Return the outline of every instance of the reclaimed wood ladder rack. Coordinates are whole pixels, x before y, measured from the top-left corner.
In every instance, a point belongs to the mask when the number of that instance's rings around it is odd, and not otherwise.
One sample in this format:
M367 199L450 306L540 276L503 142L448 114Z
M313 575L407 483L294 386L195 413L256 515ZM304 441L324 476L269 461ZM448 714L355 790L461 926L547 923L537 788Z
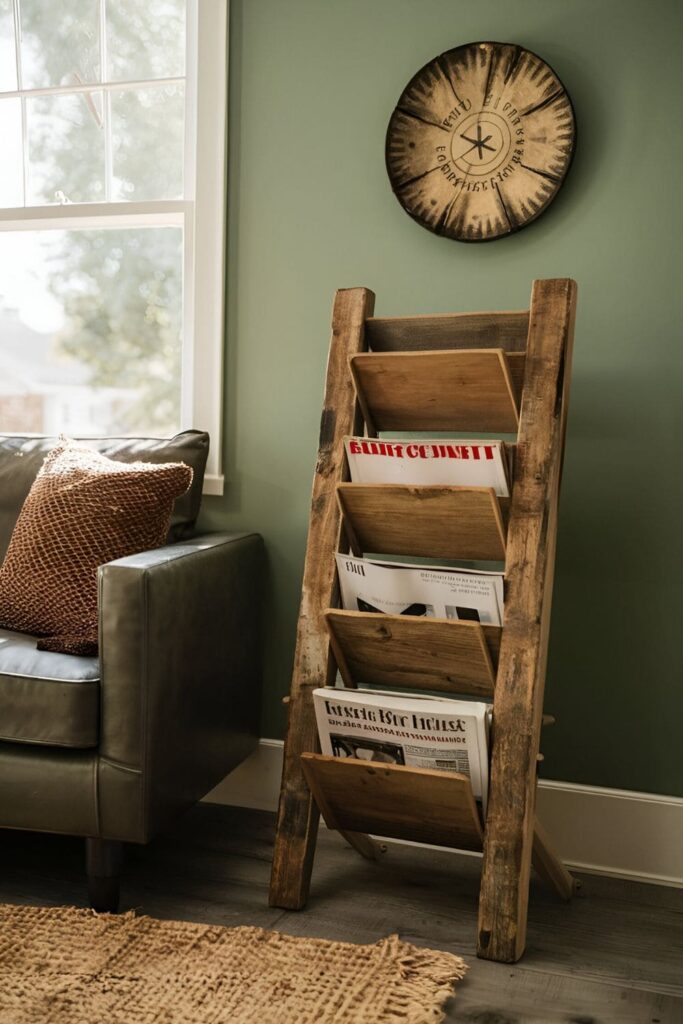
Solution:
M300 910L307 900L320 814L365 856L376 857L378 846L366 833L483 852L477 953L483 958L514 963L524 952L531 865L566 899L574 886L534 814L556 540L559 490L563 457L577 288L569 278L534 281L529 310L394 318L374 318L374 294L366 288L340 290L336 296L302 590L270 893L271 905ZM320 755L311 690L333 684L338 670L346 687L367 684L468 695L493 701L490 786L486 820L482 823L468 778L451 772L327 757ZM443 559L505 559L505 607L503 627L433 618L419 618L340 610L334 553L348 550ZM506 446L512 487L510 499L498 498L490 488L350 484L342 438L364 431L370 438L382 431L436 431L516 434L516 443Z

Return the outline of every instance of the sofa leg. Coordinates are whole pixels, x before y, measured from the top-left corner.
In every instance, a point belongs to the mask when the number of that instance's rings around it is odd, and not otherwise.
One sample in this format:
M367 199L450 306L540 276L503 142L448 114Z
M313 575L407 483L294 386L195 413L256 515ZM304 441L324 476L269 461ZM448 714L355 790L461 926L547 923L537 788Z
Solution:
M122 862L122 842L93 838L86 838L86 864L89 902L92 909L98 912L116 913L119 907L120 881Z

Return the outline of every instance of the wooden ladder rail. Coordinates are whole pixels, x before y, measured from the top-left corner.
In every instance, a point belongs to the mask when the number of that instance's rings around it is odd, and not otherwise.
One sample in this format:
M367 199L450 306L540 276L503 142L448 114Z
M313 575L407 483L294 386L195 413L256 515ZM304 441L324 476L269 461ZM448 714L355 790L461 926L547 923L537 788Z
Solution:
M534 281L531 300L525 374L507 542L505 620L501 641L494 704L494 733L479 910L478 956L498 961L514 962L523 954L526 938L529 880L534 837L537 774L554 570L559 492L566 423L576 302L576 283L567 279Z
M344 478L345 459L343 437L359 433L362 422L348 365L349 356L365 350L365 322L373 314L375 297L368 288L338 290L335 298L317 462L314 478L290 698L288 705L288 721L269 899L270 905L290 909L300 909L307 901L319 818L319 813L305 779L301 762L301 753L319 751L319 745L311 690L332 683L336 670L323 613L337 602L337 586L334 554L342 544L341 517L335 490L336 483Z
M355 398L347 364L348 356L366 350L366 327L375 350L395 342L405 324L407 335L404 349L443 348L472 343L472 324L481 329L480 345L496 343L515 354L525 347L519 333L528 323L527 356L520 436L524 461L514 477L526 480L510 513L515 543L507 550L514 554L512 601L518 621L504 649L505 687L495 704L496 736L493 749L492 788L498 796L487 818L480 910L479 956L506 961L518 959L524 947L531 852L544 877L565 897L571 892L571 881L542 832L534 834L536 774L549 617L559 480L565 425L575 298L573 281L535 281L530 314L468 314L451 317L404 318L400 321L371 319L375 296L367 289L348 289L336 293L318 462L316 469L291 693L285 756L270 893L270 904L296 910L304 905L308 893L319 815L303 775L300 754L319 750L310 690L333 679L335 666L323 620L324 611L337 603L336 582L332 555L341 540L340 518L333 488L344 476L343 435L359 432L362 418ZM516 651L525 657L525 683L519 700ZM522 642L525 621L534 627L531 645ZM423 340L415 342L414 323L425 326ZM461 325L466 338L453 337L454 322ZM522 730L518 738L509 735L509 722Z

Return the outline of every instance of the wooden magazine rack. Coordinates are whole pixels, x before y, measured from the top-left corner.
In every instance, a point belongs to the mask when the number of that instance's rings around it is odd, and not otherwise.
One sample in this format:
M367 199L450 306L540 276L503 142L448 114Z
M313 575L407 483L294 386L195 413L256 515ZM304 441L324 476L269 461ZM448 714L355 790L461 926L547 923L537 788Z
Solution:
M531 864L566 899L574 886L534 815L556 538L557 515L570 375L577 285L567 278L535 281L529 311L390 318L373 318L374 295L364 287L339 291L334 302L332 333L304 574L270 895L272 906L301 909L308 895L319 813L366 857L376 856L378 847L365 833L484 852L479 911L478 956L498 961L515 962L524 952ZM366 684L467 695L494 700L489 805L483 826L466 776L448 772L325 757L320 754L311 691L334 682L338 670L346 686ZM454 559L505 559L505 626L340 610L334 552L353 551ZM491 488L349 484L342 438L364 431L371 437L382 431L458 431L517 434L517 442L507 446L512 498L499 499Z

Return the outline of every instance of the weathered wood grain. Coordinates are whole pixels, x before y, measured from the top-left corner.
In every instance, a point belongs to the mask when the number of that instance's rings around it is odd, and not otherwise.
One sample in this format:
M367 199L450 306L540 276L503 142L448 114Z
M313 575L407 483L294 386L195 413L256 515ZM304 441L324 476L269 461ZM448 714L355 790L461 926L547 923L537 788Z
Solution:
M501 348L509 354L513 352L523 354L526 347L529 317L528 310L483 312L395 317L371 317L366 324L366 340L369 348L374 352L411 351L466 348Z
M574 892L574 880L561 861L544 827L536 816L535 820L532 853L532 865L539 875L558 895L562 900L570 900Z
M577 284L567 279L534 281L531 304L525 380L516 455L515 479L510 509L507 550L505 625L501 640L494 706L494 735L479 914L478 956L509 963L518 959L524 950L536 795L536 757L539 750L556 539L558 499L569 385Z
M342 829L338 829L339 833L343 839L367 860L378 861L386 851L386 844L365 833L355 832Z
M418 352L364 353L351 357L350 362L357 393L366 421L373 431L463 431L489 433L514 433L518 427L518 410L515 392L506 355L501 348Z
M471 971L458 990L442 1024L651 1024L678 1024L683 1018L683 1000L669 995L660 995L622 983L614 985L578 978L570 974L518 969L514 972L480 961L470 964Z
M518 409L521 399L525 369L526 357L525 353L517 352L511 352L506 355L506 360L512 386L513 395Z
M482 625L475 622L329 609L324 617L339 656L337 661L346 686L364 685L409 688L489 698L493 695L495 672ZM501 633L500 627L489 627Z
M318 750L318 739L310 690L331 681L335 670L323 617L325 609L336 603L336 572L333 554L340 545L341 516L335 493L335 484L344 478L345 464L343 436L356 433L360 424L348 362L349 356L363 350L365 321L373 312L375 295L367 288L339 290L335 298L318 456L314 478L309 528L288 715L281 796L271 879L270 904L295 910L305 903L309 888L317 827L318 815L301 769L300 753Z
M306 778L326 822L330 828L365 833L468 850L481 850L483 833L469 778L458 773L346 758L342 759L318 754L304 753L301 759Z
M337 493L351 547L358 556L365 552L444 559L461 559L504 560L506 555L504 513L509 499L498 498L492 488L445 486L420 486L389 484L373 485L344 483L337 486Z

